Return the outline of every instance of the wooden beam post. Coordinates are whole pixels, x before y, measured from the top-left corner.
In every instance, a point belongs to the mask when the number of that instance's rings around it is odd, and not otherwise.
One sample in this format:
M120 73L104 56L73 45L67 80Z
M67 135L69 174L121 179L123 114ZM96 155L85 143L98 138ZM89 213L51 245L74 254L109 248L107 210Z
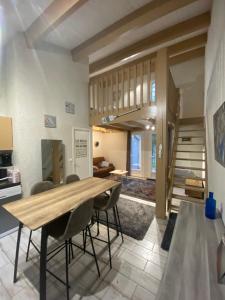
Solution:
M166 208L167 186L167 137L167 118L168 96L168 82L169 72L168 57L167 48L163 48L157 52L155 73L156 75L156 88L157 110L156 126L157 148L156 181L156 217L161 218L166 218Z

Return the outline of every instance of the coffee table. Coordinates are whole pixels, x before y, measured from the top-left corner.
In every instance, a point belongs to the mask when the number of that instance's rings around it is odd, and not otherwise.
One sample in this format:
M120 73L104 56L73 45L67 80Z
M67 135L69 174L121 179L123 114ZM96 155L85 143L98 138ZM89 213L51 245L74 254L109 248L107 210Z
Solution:
M119 181L122 176L126 176L127 179L127 177L128 171L124 170L113 170L115 171L111 171L110 174L113 175L115 180Z

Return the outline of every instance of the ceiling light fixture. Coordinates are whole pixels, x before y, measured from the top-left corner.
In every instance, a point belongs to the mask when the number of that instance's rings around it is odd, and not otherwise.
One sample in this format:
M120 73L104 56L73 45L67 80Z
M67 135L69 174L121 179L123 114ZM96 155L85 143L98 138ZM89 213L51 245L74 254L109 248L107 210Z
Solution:
M145 126L145 129L148 130L152 127L148 124L148 125Z
M155 131L155 127L154 124L151 128L152 131Z

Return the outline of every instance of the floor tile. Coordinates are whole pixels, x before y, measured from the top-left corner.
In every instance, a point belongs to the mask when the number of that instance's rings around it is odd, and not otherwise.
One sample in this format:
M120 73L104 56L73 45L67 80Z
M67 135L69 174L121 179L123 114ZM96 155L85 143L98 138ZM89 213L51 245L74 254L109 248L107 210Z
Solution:
M111 285L119 292L123 295L129 298L131 298L135 290L136 286L136 285L133 281L129 279L125 276L116 271L117 270L112 269L107 275L104 279L106 281Z
M152 294L152 293L145 289L139 286L138 286L135 291L134 296L133 294L132 300L155 300L155 295Z
M163 272L163 268L162 268L156 264L152 263L153 262L148 262L145 268L145 272L150 274L154 277L160 280L161 280Z
M130 251L129 250L125 250L119 257L124 260L128 262L136 267L144 270L145 266L147 262L147 260L143 258L138 256L139 255L134 254Z

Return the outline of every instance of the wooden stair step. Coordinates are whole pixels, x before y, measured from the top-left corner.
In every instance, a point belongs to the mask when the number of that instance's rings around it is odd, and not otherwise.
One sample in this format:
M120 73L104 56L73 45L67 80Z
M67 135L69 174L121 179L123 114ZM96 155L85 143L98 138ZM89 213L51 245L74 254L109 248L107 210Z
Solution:
M170 205L170 210L173 210L178 212L179 210L179 206L177 206L173 204Z
M187 196L176 194L172 194L172 198L178 199L178 200L190 202L195 203L203 204L205 203L204 199L200 199Z
M179 158L175 157L175 160L188 161L192 161L205 162L205 159L201 159L187 158Z
M180 118L179 121L179 125L192 125L201 124L201 127L205 126L203 125L204 121L204 117L195 117L193 118Z
M201 178L197 177L199 178L191 177L184 177L175 175L174 179L177 180L175 179L181 180L179 179L188 180L189 179L199 181L206 181L206 178L201 177L203 178Z
M179 143L176 145L180 146L193 145L193 146L200 145L198 146L202 145L200 146L205 146L205 144L199 143Z
M205 136L201 136L203 135L199 136L178 136L178 138L205 138Z
M174 165L174 168L179 169L192 170L203 171L207 170L204 168L191 167L179 166Z
M207 152L204 150L200 151L196 150L197 151L193 150L175 150L175 152L188 153L203 153Z
M175 187L187 190L193 191L200 192L204 193L205 189L204 187L200 187L189 185L174 183L174 187Z
M185 130L181 129L183 130L178 130L178 132L201 132L206 130L203 128L201 129L187 129Z

